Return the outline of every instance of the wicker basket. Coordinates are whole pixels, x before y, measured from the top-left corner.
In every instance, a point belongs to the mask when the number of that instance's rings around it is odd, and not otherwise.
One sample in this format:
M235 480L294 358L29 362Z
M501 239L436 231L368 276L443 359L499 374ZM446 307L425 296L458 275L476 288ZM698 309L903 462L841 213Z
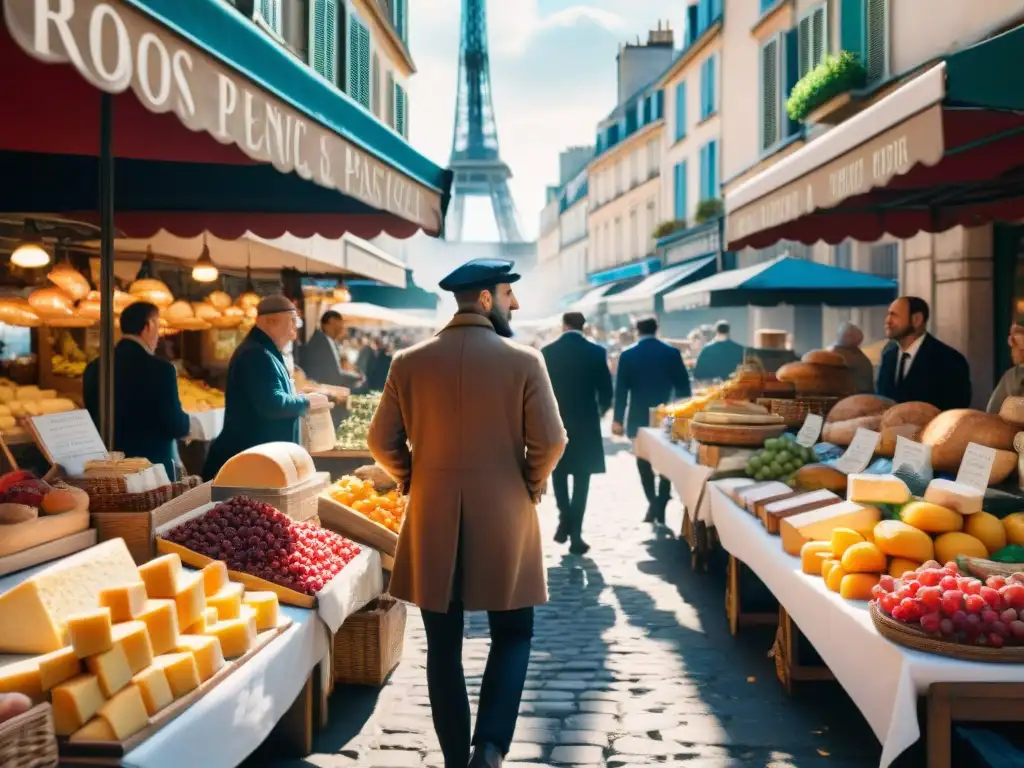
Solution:
M778 437L786 431L785 425L746 425L742 426L718 425L691 421L689 431L691 438L702 443L732 446L749 447L761 447L766 439Z
M882 612L873 600L869 607L870 614L876 628L881 635L894 643L916 650L943 656L963 661L1019 664L1024 662L1024 646L997 648L967 645L938 639L923 631L893 619Z
M0 765L4 768L50 768L58 765L58 746L54 729L50 704L41 704L26 712L0 724Z
M814 414L825 417L840 398L830 397L797 397L792 399L776 398L759 398L757 403L767 408L771 414L781 416L789 428L801 428L808 414Z
M349 617L335 635L332 649L334 682L342 684L381 686L400 662L403 650L407 611L404 604L384 595Z
M200 485L202 479L197 476L189 476L181 481L139 493L113 492L98 491L88 487L84 488L90 495L90 512L148 512L155 509Z

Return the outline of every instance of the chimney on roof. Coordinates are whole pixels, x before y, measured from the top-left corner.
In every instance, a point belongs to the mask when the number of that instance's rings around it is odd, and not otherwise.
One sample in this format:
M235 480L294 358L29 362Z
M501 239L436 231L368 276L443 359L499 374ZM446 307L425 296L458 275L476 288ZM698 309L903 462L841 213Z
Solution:
M674 54L674 34L669 23L658 20L657 27L650 30L646 44L642 44L638 37L636 45L628 44L620 47L617 58L618 70L617 77L618 104L623 104L645 86L654 80L669 64Z
M659 20L657 28L649 32L647 45L652 46L663 46L667 45L671 47L674 45L674 35L671 29L670 23L666 21L663 29L661 20Z

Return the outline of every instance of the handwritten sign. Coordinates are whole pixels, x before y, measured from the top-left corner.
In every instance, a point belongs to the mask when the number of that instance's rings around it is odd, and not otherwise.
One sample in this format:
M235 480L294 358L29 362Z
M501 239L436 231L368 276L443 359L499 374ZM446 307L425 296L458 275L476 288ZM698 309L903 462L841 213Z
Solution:
M904 467L926 478L931 472L931 447L911 440L902 435L898 435L892 466L894 471Z
M76 410L68 412L32 417L30 421L41 449L52 464L61 466L68 475L80 475L84 473L86 461L101 460L107 457L107 450L87 410Z
M808 414L800 430L797 435L796 442L800 445L809 448L813 447L818 441L822 430L824 421L822 416L817 414Z
M963 483L983 492L987 489L996 453L994 449L973 443L969 443L964 453L958 472L956 482Z
M858 428L853 439L845 452L835 463L835 468L846 474L856 474L864 471L870 463L880 439L880 433L862 428Z

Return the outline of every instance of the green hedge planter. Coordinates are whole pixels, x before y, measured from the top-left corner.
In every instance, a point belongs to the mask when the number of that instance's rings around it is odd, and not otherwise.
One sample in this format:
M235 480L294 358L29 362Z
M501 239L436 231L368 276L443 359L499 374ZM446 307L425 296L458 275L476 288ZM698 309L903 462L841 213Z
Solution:
M695 213L695 219L698 224L702 224L723 214L724 210L723 203L719 198L701 200Z
M652 234L655 239L659 239L679 231L685 230L687 225L685 220L675 220L673 221L667 221L663 222L657 226Z
M822 63L798 81L794 87L786 104L786 110L789 118L795 121L803 121L815 110L837 96L865 86L867 78L866 70L857 55L848 51L842 51L837 54L827 55Z

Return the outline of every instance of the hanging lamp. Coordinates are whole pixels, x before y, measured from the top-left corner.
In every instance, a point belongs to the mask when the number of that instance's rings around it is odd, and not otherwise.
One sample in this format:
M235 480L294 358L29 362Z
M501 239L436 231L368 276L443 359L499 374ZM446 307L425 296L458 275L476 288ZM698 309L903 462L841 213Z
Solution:
M219 272L212 260L207 242L206 232L204 230L203 237L203 246L199 257L195 263L192 270L192 277L195 281L203 283L209 283L215 281L219 275Z
M246 281L244 291L236 301L236 305L243 310L254 309L259 303L260 297L256 291L251 272L251 245L247 244L247 262Z
M173 302L174 298L168 286L162 281L153 277L153 255L151 246L147 246L145 258L133 282L129 288L129 293L137 300L147 301L162 309L170 306Z
M90 292L89 280L71 264L67 246L63 243L64 257L57 262L47 275L48 279L76 301L84 299Z
M351 301L351 294L348 288L341 282L339 282L333 292L333 299L335 303L347 303Z
M14 251L11 256L11 264L24 268L41 268L50 262L50 256L43 247L43 241L34 219L26 219L24 223L24 230L21 243Z

